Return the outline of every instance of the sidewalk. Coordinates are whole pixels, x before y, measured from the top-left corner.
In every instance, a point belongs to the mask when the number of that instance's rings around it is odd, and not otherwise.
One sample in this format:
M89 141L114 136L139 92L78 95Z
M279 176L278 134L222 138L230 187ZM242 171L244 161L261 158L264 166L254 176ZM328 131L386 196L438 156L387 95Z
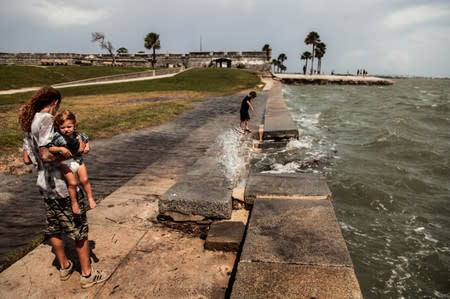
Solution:
M112 76L108 79L108 77L102 77L103 80L99 81L91 82L83 82L88 80L83 80L71 82L60 83L52 85L54 87L60 89L69 87L82 86L94 85L107 84L111 84L124 82L128 82L148 80L159 79L163 78L172 77L178 74L187 70L188 69L182 69L181 71L169 74L158 75L142 76L142 77L136 72L136 77L132 78L120 79L114 79L117 77L116 75ZM19 93L34 91L39 89L42 87L29 87L25 88L6 90L0 91L0 95L12 94ZM98 78L94 78L91 80L98 80ZM129 76L133 74L131 74L125 74Z

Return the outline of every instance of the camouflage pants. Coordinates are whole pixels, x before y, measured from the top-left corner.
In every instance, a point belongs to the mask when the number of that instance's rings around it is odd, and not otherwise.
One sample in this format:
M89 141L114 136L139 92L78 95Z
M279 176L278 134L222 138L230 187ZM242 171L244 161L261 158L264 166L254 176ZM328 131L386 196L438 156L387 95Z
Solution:
M78 241L88 238L88 225L86 213L87 203L84 195L79 193L78 200L82 213L79 215L73 215L71 208L70 198L53 199L45 198L44 199L46 211L46 228L45 232L46 236L57 235L64 234L73 239Z

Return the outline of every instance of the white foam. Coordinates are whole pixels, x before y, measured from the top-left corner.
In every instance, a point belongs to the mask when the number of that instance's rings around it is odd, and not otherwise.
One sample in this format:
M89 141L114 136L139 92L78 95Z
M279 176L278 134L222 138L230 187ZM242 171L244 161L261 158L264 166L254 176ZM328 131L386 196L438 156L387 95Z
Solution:
M284 165L279 163L273 163L275 164L271 165L272 169L268 171L264 171L261 173L270 173L274 174L285 173L294 173L301 168L297 162L291 162Z
M225 175L230 181L235 182L245 168L245 158L243 154L243 144L241 140L242 135L230 128L216 138L216 145L218 149L218 155L217 159L224 167Z
M310 149L312 146L313 142L313 138L311 136L307 136L303 135L305 136L301 136L301 138L297 140L294 139L288 142L287 146L286 144L286 148L287 150L296 149L304 149L302 148Z

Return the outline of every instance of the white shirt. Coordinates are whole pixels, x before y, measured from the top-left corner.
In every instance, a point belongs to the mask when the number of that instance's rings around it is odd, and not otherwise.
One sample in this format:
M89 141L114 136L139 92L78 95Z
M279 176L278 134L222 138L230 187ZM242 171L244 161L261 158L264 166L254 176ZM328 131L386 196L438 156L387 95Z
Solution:
M47 146L51 141L54 133L53 126L53 118L52 114L39 112L34 115L31 127L31 132L25 133L23 145L23 149L26 150L33 164L37 168L38 174L37 181L36 183L44 197L51 198L65 198L69 196L66 183L62 175L60 167L60 163L43 163L39 155L39 148Z

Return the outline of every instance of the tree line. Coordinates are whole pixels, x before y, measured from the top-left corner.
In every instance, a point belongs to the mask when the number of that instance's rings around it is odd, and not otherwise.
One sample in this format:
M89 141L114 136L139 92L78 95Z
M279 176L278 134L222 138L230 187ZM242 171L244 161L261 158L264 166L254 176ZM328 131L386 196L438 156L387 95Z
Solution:
M91 42L99 42L100 48L107 51L111 55L112 59L112 64L115 65L116 63L116 56L119 54L127 54L128 50L124 47L120 47L116 52L111 42L105 40L105 34L101 32L93 32ZM156 50L161 48L160 37L158 33L150 32L145 36L144 41L144 47L149 50L153 50L151 62L153 69L156 63Z
M302 70L303 74L306 74L308 67L308 61L311 60L310 70L310 74L316 73L319 74L321 73L321 69L322 59L324 57L327 48L325 43L320 40L320 35L314 31L309 32L304 41L305 45L312 45L312 52L304 51L300 56L300 61L305 60ZM273 73L286 71L286 67L283 62L287 60L287 57L285 53L280 53L277 58L272 59L271 63L273 67ZM314 58L317 58L317 67L314 71ZM266 51L270 47L267 43L262 50Z

